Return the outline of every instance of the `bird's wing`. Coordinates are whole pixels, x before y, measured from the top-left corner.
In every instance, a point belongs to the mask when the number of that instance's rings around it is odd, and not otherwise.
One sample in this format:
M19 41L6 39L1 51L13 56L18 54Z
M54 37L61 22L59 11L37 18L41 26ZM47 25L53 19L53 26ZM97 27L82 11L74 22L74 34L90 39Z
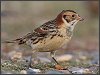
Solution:
M29 33L22 37L18 38L14 40L9 41L5 41L5 43L18 43L19 45L24 44L28 41L31 40L30 43L32 41L34 43L38 42L36 41L37 39L45 37L48 33L48 30L45 31L39 27L40 28L35 29L34 31Z
M20 38L10 41L6 41L6 43L18 43L20 45L21 44L25 44L27 42L32 42L34 44L38 42L39 40L43 40L42 39L47 37L51 34L55 34L56 31L55 26L52 21L49 21L45 23L44 24L37 28L32 32L31 32Z

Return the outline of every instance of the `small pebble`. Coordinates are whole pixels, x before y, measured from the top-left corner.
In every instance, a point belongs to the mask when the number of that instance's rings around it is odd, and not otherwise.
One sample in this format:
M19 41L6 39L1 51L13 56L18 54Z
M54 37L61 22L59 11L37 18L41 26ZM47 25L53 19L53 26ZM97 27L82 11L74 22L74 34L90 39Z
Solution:
M87 74L88 72L88 74L92 72L88 69L84 69L84 72L82 73Z
M25 70L21 70L20 74L27 74L27 71Z
M87 69L81 68L74 67L69 70L71 70L73 74L88 74L92 72L90 70L86 68Z
M34 69L30 68L27 70L27 74L35 74L41 72L40 69Z
M55 70L50 70L46 72L44 73L46 74L65 74L63 72Z
M17 60L22 58L22 53L21 52L11 51L10 53L9 51L8 58L9 56L12 61L17 61Z
M77 74L82 74L83 70L83 69L77 67L74 67L70 68L70 71L72 71L72 73Z
M58 61L67 61L71 60L73 56L70 54L64 54L66 55L57 56L56 59Z
M88 58L85 56L80 56L79 58L82 60L86 60Z
M79 69L81 70L72 71L72 73L77 74L83 74L84 70L83 69Z
M15 53L14 53L11 59L17 59L15 58L19 59L22 58L22 53L21 52L17 52Z

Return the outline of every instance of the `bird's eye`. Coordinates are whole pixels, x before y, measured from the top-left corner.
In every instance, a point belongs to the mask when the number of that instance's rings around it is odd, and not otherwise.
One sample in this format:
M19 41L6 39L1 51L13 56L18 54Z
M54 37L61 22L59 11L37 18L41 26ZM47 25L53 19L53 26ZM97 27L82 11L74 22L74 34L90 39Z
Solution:
M66 17L66 15L63 15L64 20Z
M75 15L72 15L72 17L75 17Z

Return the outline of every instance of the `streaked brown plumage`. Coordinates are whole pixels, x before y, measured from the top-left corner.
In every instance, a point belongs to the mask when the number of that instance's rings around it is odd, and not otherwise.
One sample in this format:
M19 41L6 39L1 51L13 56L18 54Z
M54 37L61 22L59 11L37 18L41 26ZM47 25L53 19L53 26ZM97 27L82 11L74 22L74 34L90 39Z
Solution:
M8 40L8 43L18 43L19 45L24 44L26 44L32 47L32 49L37 51L38 52L51 52L51 55L53 59L57 62L54 58L54 55L53 57L55 50L56 50L60 47L64 45L65 43L69 43L67 42L71 39L74 27L78 21L84 20L74 11L72 10L64 10L59 14L58 15L54 20L52 20L47 22L42 25L34 30L35 31L31 32L24 36L20 38L14 40L10 42Z

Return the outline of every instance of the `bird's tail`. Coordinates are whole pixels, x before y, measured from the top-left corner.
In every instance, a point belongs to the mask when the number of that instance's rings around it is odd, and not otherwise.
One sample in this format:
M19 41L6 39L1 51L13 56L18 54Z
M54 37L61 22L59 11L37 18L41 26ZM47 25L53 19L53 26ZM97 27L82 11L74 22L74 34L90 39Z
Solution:
M1 43L19 43L17 42L21 39L14 39L16 40L4 41Z
M21 38L20 38L18 39L17 39L9 41L5 41L2 43L18 43L20 46L20 44L24 44L26 41Z
M1 43L13 43L17 42L12 40L10 41L4 41Z

